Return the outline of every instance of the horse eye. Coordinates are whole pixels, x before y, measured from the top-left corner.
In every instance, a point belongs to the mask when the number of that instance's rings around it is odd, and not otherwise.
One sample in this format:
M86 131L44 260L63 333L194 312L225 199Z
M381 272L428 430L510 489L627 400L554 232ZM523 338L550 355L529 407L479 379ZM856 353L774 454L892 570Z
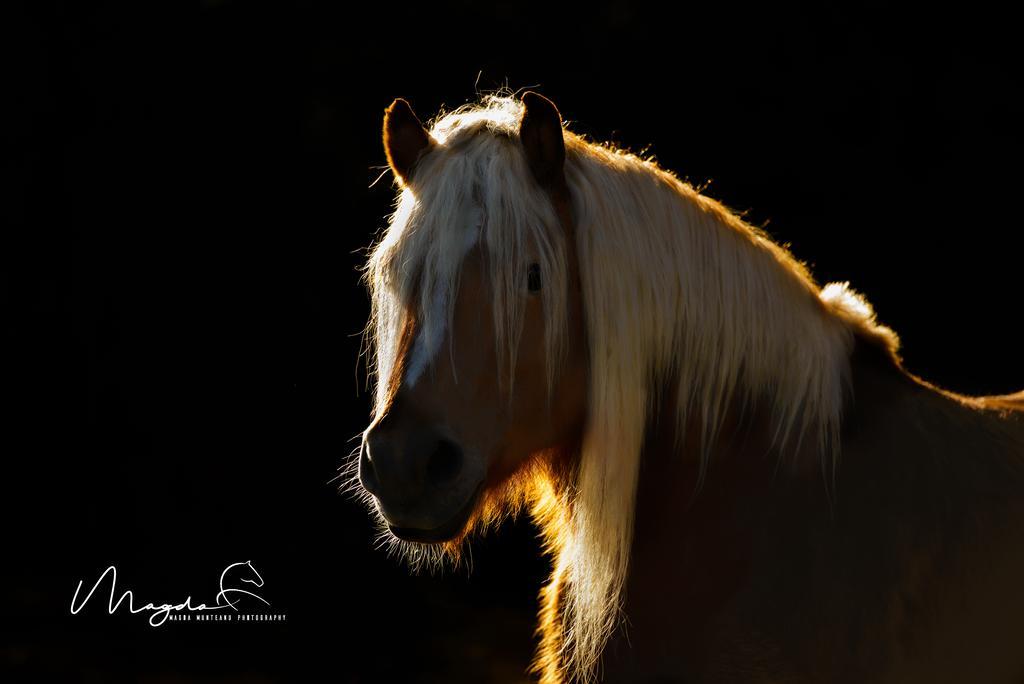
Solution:
M527 283L529 292L534 293L540 291L541 287L541 272L539 264L536 263L529 265Z

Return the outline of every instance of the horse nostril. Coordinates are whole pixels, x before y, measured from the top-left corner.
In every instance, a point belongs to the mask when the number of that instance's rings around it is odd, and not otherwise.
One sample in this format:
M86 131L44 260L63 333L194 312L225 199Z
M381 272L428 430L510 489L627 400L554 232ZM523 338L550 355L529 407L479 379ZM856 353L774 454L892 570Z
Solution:
M462 463L462 453L460 448L455 444L447 440L440 440L435 448L434 452L430 455L427 465L427 478L431 485L443 485L454 479L461 469Z

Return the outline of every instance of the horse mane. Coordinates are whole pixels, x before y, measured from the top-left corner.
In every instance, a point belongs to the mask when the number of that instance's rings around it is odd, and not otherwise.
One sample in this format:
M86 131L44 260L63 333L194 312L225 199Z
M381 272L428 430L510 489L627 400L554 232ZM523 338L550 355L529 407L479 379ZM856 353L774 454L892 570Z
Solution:
M699 430L701 478L708 464L710 449L730 407L763 403L769 411L777 454L816 454L827 483L836 475L840 418L854 336L870 338L895 359L899 340L876 320L870 305L844 283L819 288L805 267L763 232L648 159L565 132L565 174L571 196L576 245L568 246L549 199L532 179L517 135L523 105L512 97L493 95L439 117L429 131L440 147L422 159L415 186L404 186L387 232L370 257L366 274L371 293L377 412L386 408L388 379L394 367L405 308L416 307L420 324L433 331L451 321L461 259L469 245L480 239L487 249L494 286L494 319L499 356L511 372L522 321L518 276L526 271L527 247L532 247L550 285L543 290L550 387L565 346L568 248L577 250L590 356L588 421L570 486L555 487L542 476L520 479L511 500L530 499L557 565L542 618L544 638L538 666L549 675L561 666L583 681L595 673L603 646L620 619L621 596L631 548L636 490L644 436L658 392L673 391L678 434L689 428ZM498 518L502 507L494 503L483 517Z

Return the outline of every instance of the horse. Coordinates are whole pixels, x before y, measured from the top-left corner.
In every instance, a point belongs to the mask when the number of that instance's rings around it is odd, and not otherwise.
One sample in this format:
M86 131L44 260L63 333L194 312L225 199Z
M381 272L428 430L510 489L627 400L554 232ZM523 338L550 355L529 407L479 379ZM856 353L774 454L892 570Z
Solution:
M806 267L765 233L651 160L571 133L552 101L528 91L520 97L500 92L437 117L428 129L401 98L384 111L383 144L399 195L387 227L371 251L363 273L371 298L368 339L374 410L358 449L356 485L380 523L382 544L420 570L459 562L470 534L521 512L533 516L552 561L552 577L542 589L534 673L541 682L1024 682L1024 394L969 398L937 387L903 369L897 336L847 282L819 286Z

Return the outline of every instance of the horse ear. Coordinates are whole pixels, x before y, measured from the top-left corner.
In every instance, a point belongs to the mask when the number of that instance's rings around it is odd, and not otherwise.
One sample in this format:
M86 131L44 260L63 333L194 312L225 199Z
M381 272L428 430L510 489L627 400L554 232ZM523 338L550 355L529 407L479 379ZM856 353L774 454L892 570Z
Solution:
M421 156L433 148L436 144L415 114L406 100L398 98L385 111L383 126L383 142L389 165L396 176L404 183L410 183L415 165Z
M522 97L524 110L520 124L520 139L523 145L531 171L538 182L547 189L558 189L564 186L564 169L565 149L560 115L555 105L548 98L528 90Z

